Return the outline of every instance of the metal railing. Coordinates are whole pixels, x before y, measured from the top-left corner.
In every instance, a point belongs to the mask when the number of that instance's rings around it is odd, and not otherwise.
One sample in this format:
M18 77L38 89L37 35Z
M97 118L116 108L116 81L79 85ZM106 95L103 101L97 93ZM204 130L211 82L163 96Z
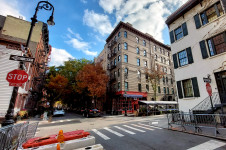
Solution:
M33 138L36 132L38 124L38 122L33 123L29 124L29 122L28 122L20 124L12 125L11 125L0 128L0 150L13 150L18 148L18 147L22 146L22 144L31 138Z
M209 96L206 98L193 108L192 107L191 111L206 111L211 109L211 105L210 98ZM221 104L220 99L218 92L214 92L211 97L212 99L213 104L214 108L216 106L214 105Z
M182 127L185 131L187 126L191 126L194 127L196 133L202 132L201 127L208 128L214 128L215 130L215 136L219 133L218 130L220 128L224 128L226 125L226 115L224 114L198 114L180 113L177 113L173 114L169 114L168 117L168 128L173 127L173 125L178 125Z

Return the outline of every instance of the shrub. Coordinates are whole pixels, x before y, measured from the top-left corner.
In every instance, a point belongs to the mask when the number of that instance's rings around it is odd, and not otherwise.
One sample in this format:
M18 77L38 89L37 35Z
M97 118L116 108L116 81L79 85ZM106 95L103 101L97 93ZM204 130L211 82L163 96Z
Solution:
M18 116L19 116L23 119L27 118L28 116L28 111L26 110L22 110L18 112Z

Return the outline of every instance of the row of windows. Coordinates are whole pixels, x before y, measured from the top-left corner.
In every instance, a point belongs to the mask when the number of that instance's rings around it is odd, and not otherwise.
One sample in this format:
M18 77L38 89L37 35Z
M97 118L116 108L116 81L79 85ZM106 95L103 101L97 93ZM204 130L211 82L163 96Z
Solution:
M163 93L166 94L170 94L169 89L169 87L163 87ZM125 91L128 91L129 89L129 83L127 82L124 83L125 89ZM142 86L139 82L138 87L138 91L141 92L142 92ZM118 82L118 91L122 90L121 89L121 84L122 83ZM144 92L148 92L149 90L149 85L146 84L146 91ZM158 93L161 93L161 88L162 87L158 86ZM174 94L174 90L175 89L171 88L171 94Z
M128 45L125 41L124 43L124 49L127 50L128 50ZM136 53L139 54L140 54L140 50L138 46L136 49ZM145 49L143 52L143 56L147 56L147 52ZM121 49L121 45L119 42L118 47L118 51L122 50ZM114 49L114 53L116 53L116 46Z
M162 54L169 56L169 52L166 50L167 51L163 50L165 49L159 48L159 52ZM157 51L157 49L155 45L153 47L154 51L158 52Z
M162 57L160 57L160 62L166 64L170 65L170 60L166 60L166 58ZM158 57L156 53L154 57L157 62L158 58Z

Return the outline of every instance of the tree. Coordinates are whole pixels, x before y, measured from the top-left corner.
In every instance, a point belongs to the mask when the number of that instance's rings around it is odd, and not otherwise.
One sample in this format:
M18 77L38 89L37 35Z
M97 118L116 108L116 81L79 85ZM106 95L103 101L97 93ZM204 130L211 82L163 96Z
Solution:
M108 79L108 77L102 67L101 64L97 63L99 64L88 64L84 66L82 70L80 70L76 78L77 84L77 92L81 93L85 91L88 91L88 95L92 97L94 101L94 105L96 106L96 102L98 98L104 95L106 91L106 87Z
M163 76L166 74L162 71L161 71L160 67L156 67L158 68L156 70L153 66L152 69L150 71L147 69L146 68L145 73L148 77L148 79L150 82L154 92L154 99L156 102L156 98L157 96L156 97L157 88L159 84L160 79L164 77Z
M68 88L68 79L63 76L59 74L58 74L55 76L51 75L50 78L50 79L46 86L48 95L49 95L50 105L52 108L53 103L58 100L64 100L71 91L72 90Z

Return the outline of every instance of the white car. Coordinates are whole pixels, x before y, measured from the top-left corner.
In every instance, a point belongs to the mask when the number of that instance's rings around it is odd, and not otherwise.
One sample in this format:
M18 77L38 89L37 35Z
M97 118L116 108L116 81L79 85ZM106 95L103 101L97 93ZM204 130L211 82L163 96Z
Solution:
M53 115L53 116L60 115L65 115L65 111L61 108L60 109L58 108L54 110Z

